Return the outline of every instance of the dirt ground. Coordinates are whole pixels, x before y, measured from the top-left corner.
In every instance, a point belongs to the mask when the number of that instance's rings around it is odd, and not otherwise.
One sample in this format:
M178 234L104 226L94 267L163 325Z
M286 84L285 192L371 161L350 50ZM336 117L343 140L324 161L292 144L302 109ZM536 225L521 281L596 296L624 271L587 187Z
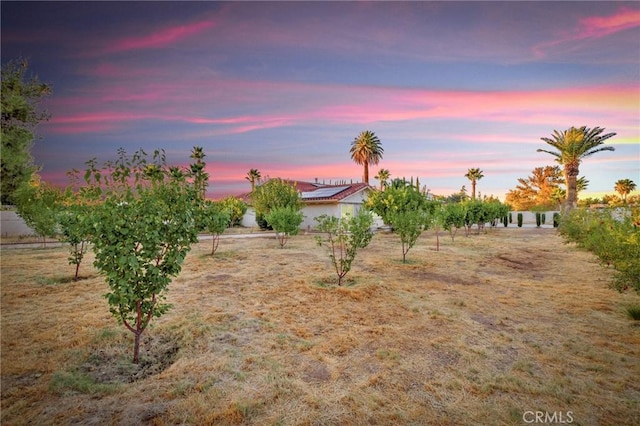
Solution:
M145 332L140 365L131 364L133 337L108 312L105 283L91 264L91 254L81 269L83 279L73 283L65 247L6 250L1 251L1 424L226 424L291 425L429 424L448 425L485 424L527 424L535 413L543 413L558 422L588 425L633 425L640 416L640 327L625 316L625 307L640 301L635 293L620 294L608 288L611 272L597 263L592 255L562 242L554 229L508 227L465 237L461 231L454 241L441 232L439 252L433 232L424 233L403 264L399 238L389 233L376 234L370 246L360 252L345 285L337 288L326 251L316 245L313 235L294 236L283 250L273 238L225 239L212 259L209 240L196 244L188 257L180 276L170 285L168 301L175 306Z

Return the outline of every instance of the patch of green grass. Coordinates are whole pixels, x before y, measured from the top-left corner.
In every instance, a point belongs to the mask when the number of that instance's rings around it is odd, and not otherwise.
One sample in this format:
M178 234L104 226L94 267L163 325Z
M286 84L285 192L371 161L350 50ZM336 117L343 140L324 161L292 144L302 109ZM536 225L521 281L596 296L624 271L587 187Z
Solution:
M90 377L81 373L71 371L73 372L55 372L50 383L50 390L55 393L62 395L66 395L76 393L89 394L93 395L100 394L109 394L117 392L120 388L120 384L111 384L97 383Z
M626 310L627 316L631 319L636 321L640 321L640 305L633 305L626 308Z

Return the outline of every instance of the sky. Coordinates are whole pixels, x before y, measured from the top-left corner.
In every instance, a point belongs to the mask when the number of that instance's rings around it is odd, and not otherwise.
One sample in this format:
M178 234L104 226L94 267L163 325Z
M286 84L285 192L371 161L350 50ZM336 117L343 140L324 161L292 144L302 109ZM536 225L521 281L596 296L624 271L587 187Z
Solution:
M394 177L416 177L432 194L449 195L471 185L464 176L470 168L481 168L484 176L477 184L478 193L501 198L536 167L555 164L552 156L535 150L551 148L540 139L575 126L600 127L617 135L606 142L616 150L585 158L579 170L591 183L581 197L611 194L617 179L631 179L640 186L640 2L37 2L1 1L1 64L21 56L29 59L29 69L54 90L43 104L52 117L40 125L32 153L43 180L65 186L67 170L83 169L87 160L95 157L101 162L115 158L117 149L165 149L169 163L187 165L192 147L203 146L210 177L208 195L212 199L250 191L247 172L257 168L263 176L330 183L362 181L362 168L350 159L349 146L361 131L371 130L379 137L384 151L380 164L369 167L372 178L383 167Z

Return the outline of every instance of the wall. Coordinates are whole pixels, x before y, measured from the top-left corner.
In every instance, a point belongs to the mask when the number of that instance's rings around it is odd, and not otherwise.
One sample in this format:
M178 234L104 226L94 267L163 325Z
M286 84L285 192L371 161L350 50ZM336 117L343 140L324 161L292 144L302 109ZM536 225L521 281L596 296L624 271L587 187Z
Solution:
M0 210L0 234L4 237L10 237L31 235L35 234L33 230L27 226L22 218L15 211L5 210Z

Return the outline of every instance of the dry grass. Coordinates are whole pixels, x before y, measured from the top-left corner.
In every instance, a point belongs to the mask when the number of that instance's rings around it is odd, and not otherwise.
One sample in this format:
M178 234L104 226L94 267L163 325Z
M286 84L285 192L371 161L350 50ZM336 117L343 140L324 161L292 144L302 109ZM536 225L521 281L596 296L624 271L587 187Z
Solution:
M607 288L609 272L598 265L592 255L563 244L553 229L499 228L477 236L441 239L441 250L436 253L434 235L424 235L402 265L399 239L392 235L380 234L358 255L346 287L336 288L326 254L309 235L295 237L281 250L274 239L224 239L215 258L209 257L210 241L200 242L189 255L182 274L170 286L169 300L175 307L147 331L142 367L130 365L132 339L110 315L104 297L106 286L90 265L91 255L83 267L84 281L67 282L72 271L63 248L2 251L2 424L254 424L258 425L461 424L522 424L524 411L572 412L575 425L633 425L640 416L640 328L626 317L625 308L639 301L637 294L619 294Z

